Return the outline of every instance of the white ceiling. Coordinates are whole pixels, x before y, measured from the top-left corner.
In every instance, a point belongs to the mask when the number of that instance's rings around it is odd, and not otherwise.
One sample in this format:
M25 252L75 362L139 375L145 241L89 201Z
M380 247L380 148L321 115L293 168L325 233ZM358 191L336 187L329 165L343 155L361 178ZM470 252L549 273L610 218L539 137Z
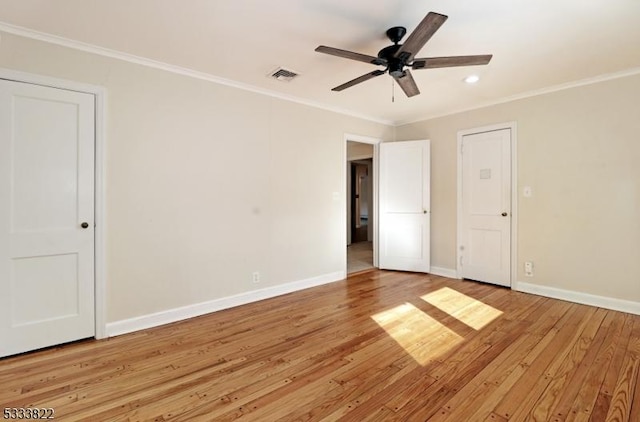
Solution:
M614 73L640 71L640 0L273 0L0 0L0 21L10 24L194 70L311 103L397 124L492 103L561 85ZM313 52L321 44L373 55L390 43L384 33L390 26L405 26L410 33L430 10L450 16L417 57L483 54L494 54L490 65L482 66L412 71L422 95L406 99L399 87L395 86L395 102L391 101L393 81L387 74L340 92L332 92L331 88L377 68L372 65ZM289 83L269 79L265 76L279 65L299 72L301 76ZM477 85L464 84L462 78L474 73L482 77Z

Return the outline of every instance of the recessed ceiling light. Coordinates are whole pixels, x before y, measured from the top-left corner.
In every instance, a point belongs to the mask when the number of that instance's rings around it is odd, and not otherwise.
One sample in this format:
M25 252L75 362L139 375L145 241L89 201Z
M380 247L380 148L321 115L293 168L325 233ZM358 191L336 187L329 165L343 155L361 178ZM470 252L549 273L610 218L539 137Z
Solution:
M474 84L478 82L480 78L479 77L478 75L470 75L464 79L464 83L465 82L469 84Z

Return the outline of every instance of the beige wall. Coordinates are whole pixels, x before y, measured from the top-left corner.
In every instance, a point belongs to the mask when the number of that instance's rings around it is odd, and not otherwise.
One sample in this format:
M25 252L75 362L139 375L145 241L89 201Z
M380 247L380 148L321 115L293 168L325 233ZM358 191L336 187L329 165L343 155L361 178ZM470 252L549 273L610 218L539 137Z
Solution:
M394 130L390 127L238 89L3 33L0 48L0 67L107 87L108 100L106 132L107 298L107 320L111 322L211 300L266 287L330 274L345 270L345 250L344 133L390 139ZM257 285L251 283L251 272L260 270L262 282ZM333 200L333 192L340 192L339 200Z
M518 281L640 302L640 130L640 75L623 78L394 128L241 90L3 33L0 45L0 67L104 86L108 92L107 128L107 320L111 322L345 270L344 132L385 139L403 139L432 139L432 266L455 269L456 213L456 131L513 120L518 124L518 185L533 187L533 198L519 198ZM525 278L520 270L524 260L535 261L535 278ZM251 284L251 272L261 271L262 284ZM332 199L333 192L340 192L338 202Z
M640 100L640 76L636 75L566 90L467 112L397 127L396 139L430 139L432 147L432 266L454 269L456 253L456 152L458 131L497 123L517 121L518 208L518 281L602 296L640 302ZM523 261L534 261L535 278L524 277L522 269ZM534 189L532 198L522 198L522 186L530 186Z

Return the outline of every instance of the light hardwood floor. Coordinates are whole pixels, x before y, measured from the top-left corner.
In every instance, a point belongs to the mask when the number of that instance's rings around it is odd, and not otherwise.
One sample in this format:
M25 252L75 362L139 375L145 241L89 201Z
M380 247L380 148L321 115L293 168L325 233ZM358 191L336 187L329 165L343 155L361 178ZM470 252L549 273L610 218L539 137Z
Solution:
M480 283L458 281L435 276L373 270L343 281L157 328L100 341L86 341L0 360L0 407L54 407L57 421L153 420L158 421L298 421L309 420L382 421L640 421L640 317L521 293Z

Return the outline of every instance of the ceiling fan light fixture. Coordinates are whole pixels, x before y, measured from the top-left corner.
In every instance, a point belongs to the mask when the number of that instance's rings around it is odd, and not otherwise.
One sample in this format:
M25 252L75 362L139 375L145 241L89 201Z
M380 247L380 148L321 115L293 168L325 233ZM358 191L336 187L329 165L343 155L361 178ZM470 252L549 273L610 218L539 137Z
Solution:
M477 83L480 79L481 78L477 75L468 75L464 80L465 83L469 84L473 84Z
M389 73L392 77L397 78L404 76L405 72L404 71L404 63L398 60L392 59L390 63L389 64Z

